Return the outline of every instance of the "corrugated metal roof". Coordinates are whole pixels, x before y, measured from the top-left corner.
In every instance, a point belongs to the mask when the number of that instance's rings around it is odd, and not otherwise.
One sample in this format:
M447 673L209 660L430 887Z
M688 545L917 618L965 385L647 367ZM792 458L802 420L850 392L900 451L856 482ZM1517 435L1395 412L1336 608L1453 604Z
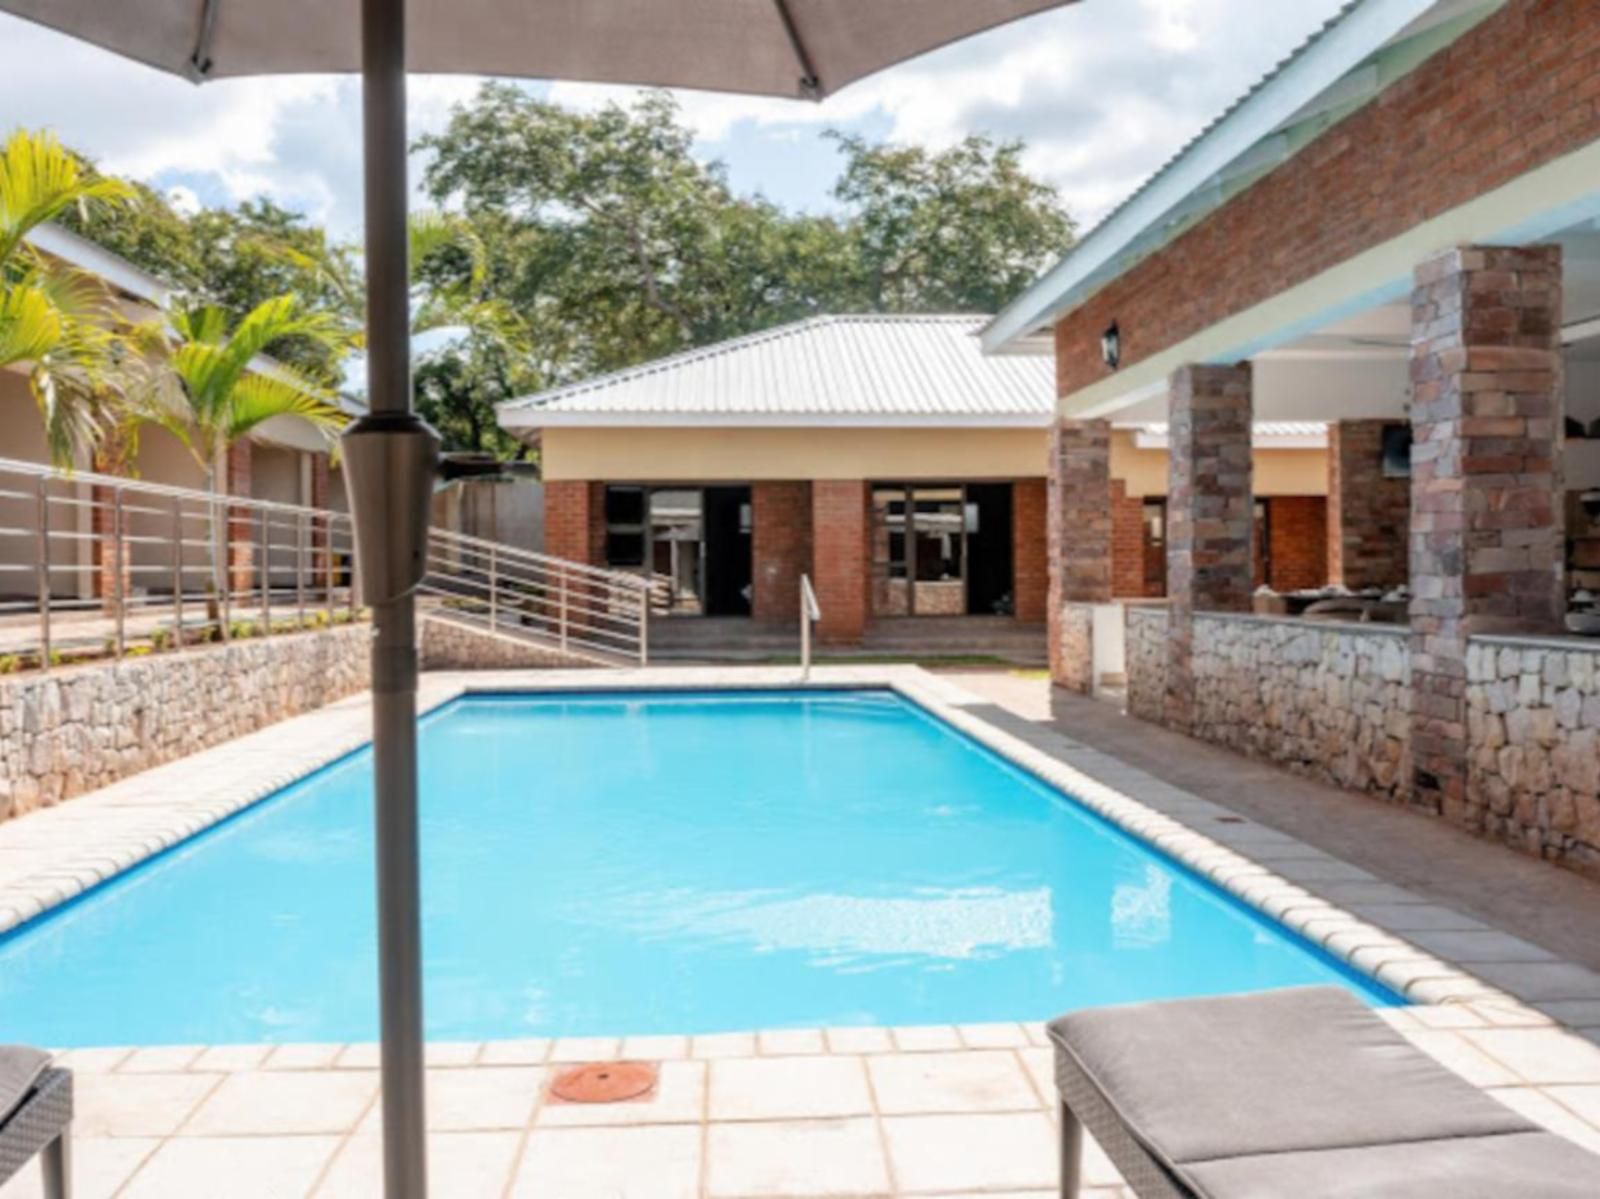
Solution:
M989 318L976 315L842 315L813 318L683 353L569 386L509 401L499 406L499 423L508 428L596 424L952 424L1047 425L1054 413L1054 361L1048 356L984 357L976 335Z

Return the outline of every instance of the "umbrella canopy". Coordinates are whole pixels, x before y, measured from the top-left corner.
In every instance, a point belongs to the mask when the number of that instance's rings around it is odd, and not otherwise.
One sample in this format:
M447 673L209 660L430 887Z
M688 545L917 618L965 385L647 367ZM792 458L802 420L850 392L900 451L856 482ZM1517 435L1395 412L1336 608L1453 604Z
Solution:
M1065 4L1071 0L414 0L408 7L408 69L414 72L481 74L669 86L793 97L829 94L872 72L987 28ZM0 0L2 9L172 73L198 78L360 70L361 60L359 5L325 0Z

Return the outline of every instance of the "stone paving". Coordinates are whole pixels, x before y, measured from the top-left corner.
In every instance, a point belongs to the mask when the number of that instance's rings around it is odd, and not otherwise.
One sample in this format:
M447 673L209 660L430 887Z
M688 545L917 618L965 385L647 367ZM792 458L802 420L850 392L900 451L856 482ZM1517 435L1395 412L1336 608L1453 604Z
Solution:
M603 1199L798 1199L802 1196L1033 1199L1054 1195L1055 1153L1049 1055L1037 1024L904 1029L789 1030L709 1036L433 1044L430 1048L430 1153L435 1195ZM912 668L853 667L815 670L816 685L891 685L1287 923L1415 1001L1384 1014L1413 1041L1447 1066L1547 1127L1600 1153L1600 1046L1561 1022L1600 1026L1600 976L1154 778L1044 727L1007 733L983 718L978 697ZM378 1195L377 1053L373 1045L193 1046L71 1050L80 1095L75 1155L79 1198ZM367 704L358 698L0 827L0 922L24 919L363 742ZM642 1101L591 1107L547 1102L544 1090L563 1064L614 1059L660 1062L660 1085ZM610 686L793 686L793 669L630 671L604 676ZM469 688L595 687L594 673L426 677L421 700L431 708ZM1127 1195L1105 1158L1091 1149L1086 1176L1094 1199ZM0 1199L29 1199L38 1193L34 1170L0 1188Z

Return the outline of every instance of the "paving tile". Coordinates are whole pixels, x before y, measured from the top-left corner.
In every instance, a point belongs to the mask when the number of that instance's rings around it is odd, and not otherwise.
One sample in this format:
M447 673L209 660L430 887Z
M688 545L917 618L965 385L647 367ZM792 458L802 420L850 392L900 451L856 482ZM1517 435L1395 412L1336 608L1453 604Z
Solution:
M1546 1094L1563 1105L1596 1130L1600 1132L1600 1085L1577 1085L1573 1086L1553 1086L1545 1089Z
M538 1109L537 1121L540 1126L611 1126L629 1124L697 1123L704 1119L707 1063L702 1061L667 1061L659 1066L657 1087L651 1096L642 1100L608 1104L583 1104L546 1102Z
M263 1068L270 1070L324 1070L334 1065L345 1048L337 1043L311 1043L307 1044L285 1044L277 1046L267 1058Z
M1496 930L1486 929L1479 931L1442 931L1422 930L1407 932L1405 939L1452 962L1467 963L1509 963L1554 962L1555 955L1527 941Z
M508 1196L512 1199L699 1199L703 1130L687 1124L609 1128L536 1128L531 1134Z
M962 1045L958 1032L953 1026L900 1026L891 1030L897 1048L906 1052L944 1051L960 1049Z
M485 1065L540 1065L547 1060L552 1044L550 1040L541 1038L487 1041L478 1060Z
M865 1026L826 1029L825 1035L830 1052L838 1054L856 1054L888 1052L893 1050L894 1044L888 1029L881 1027Z
M1429 1005L1409 1005L1402 1010L1419 1026L1437 1029L1452 1029L1487 1026L1488 1022L1471 1004L1456 1004Z
M1511 1070L1524 1081L1540 1085L1585 1085L1600 1084L1600 1047L1560 1028L1539 1029L1495 1028L1478 1030L1463 1030L1459 1035Z
M1600 1152L1600 1128L1588 1121L1566 1101L1561 1097L1564 1090L1581 1090L1585 1088L1554 1088L1542 1089L1529 1087L1495 1088L1488 1092L1493 1097L1544 1127L1595 1152Z
M1544 1015L1573 1027L1584 1027L1600 1025L1600 998L1587 1000L1558 1000L1546 1001L1540 1004L1539 1011Z
M367 1071L252 1071L230 1075L187 1121L182 1130L185 1136L276 1135L327 1133L340 1135L354 1129L378 1093L378 1076Z
M381 1049L376 1043L363 1042L351 1044L342 1049L332 1064L336 1067L343 1069L364 1069L375 1070L381 1067Z
M890 1194L890 1181L882 1147L873 1119L855 1118L710 1125L707 1135L706 1194L709 1199L802 1199L831 1196L865 1199Z
M779 1058L733 1059L711 1062L708 1111L710 1120L756 1120L846 1116L872 1113L871 1098L861 1058L850 1057L807 1056Z
M86 1075L74 1077L75 1133L81 1137L159 1137L173 1134L224 1076L195 1073L180 1074Z
M163 1143L133 1177L119 1199L212 1199L224 1195L229 1199L287 1199L307 1195L340 1143L335 1136L176 1138Z
M1056 1135L1049 1119L1043 1113L883 1117L882 1123L894 1176L903 1191L1050 1187L1056 1181L1058 1168Z
M459 1067L472 1065L478 1058L484 1046L479 1042L439 1041L427 1041L424 1047L425 1066L430 1067Z
M753 1056L756 1052L756 1039L754 1033L723 1033L719 1034L698 1035L691 1038L691 1056L702 1059L744 1057Z
M155 1138L89 1138L77 1137L72 1145L73 1199L110 1199L161 1142ZM37 1161L26 1166L6 1183L0 1184L0 1199L43 1199L42 1172Z
M1029 1043L1028 1034L1022 1025L1007 1023L990 1023L958 1026L958 1033L965 1047L976 1050L1024 1047Z
M180 1072L189 1068L206 1048L200 1045L179 1045L175 1046L155 1046L136 1049L116 1068L121 1073L167 1073Z
M540 1067L479 1067L471 1069L432 1068L426 1072L427 1119L429 1132L480 1131L523 1128L530 1121L549 1071Z
M1519 1077L1499 1061L1490 1057L1463 1038L1469 1030L1418 1029L1403 1031L1406 1038L1445 1066L1476 1086L1485 1087L1513 1085L1520 1081Z
M966 1051L962 1052L883 1055L866 1059L879 1112L886 1115L1031 1110L1040 1108L1040 1100L1028 1080L1016 1055L1008 1051Z
M522 1137L518 1131L431 1133L427 1139L428 1174L432 1193L446 1199L500 1199L508 1186ZM381 1136L364 1133L350 1138L339 1152L315 1194L316 1199L383 1199Z
M1472 973L1487 982L1502 988L1525 1001L1600 999L1600 974L1579 965L1563 962L1539 963L1486 963L1473 964Z
M823 1054L828 1050L821 1030L807 1029L762 1031L757 1034L757 1049L760 1054L771 1056Z
M57 1064L73 1070L75 1074L96 1073L109 1073L130 1056L133 1051L125 1047L109 1048L83 1048L70 1050L56 1056Z
M573 1037L557 1039L553 1042L548 1060L557 1063L574 1063L600 1062L616 1060L620 1049L620 1038L598 1037Z
M260 1068L273 1049L271 1045L229 1045L208 1047L193 1062L189 1068L202 1071L231 1072Z
M620 1059L626 1061L662 1061L686 1058L689 1053L689 1037L680 1035L629 1036L623 1039L620 1051Z

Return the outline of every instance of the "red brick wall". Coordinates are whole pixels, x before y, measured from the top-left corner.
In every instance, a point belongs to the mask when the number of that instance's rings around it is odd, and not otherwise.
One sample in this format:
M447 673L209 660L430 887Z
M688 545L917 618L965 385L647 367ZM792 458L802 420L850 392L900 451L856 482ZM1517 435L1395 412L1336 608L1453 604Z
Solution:
M1019 622L1040 623L1046 621L1048 592L1047 482L1041 478L1013 482L1013 537L1014 615Z
M1327 554L1328 519L1326 498L1317 496L1281 496L1268 499L1269 584L1276 590L1282 592L1322 586L1328 581Z
M862 480L818 480L812 484L813 580L823 617L818 625L819 639L827 644L856 644L864 636L869 610L869 486Z
M1383 430L1390 425L1405 427L1405 422L1359 420L1335 422L1329 426L1328 578L1354 590L1372 586L1391 587L1406 582L1408 575L1409 479L1384 477L1382 469Z
M246 508L234 508L229 511L228 529L229 557L229 587L233 592L247 591L255 585L255 543L259 532L250 510ZM226 459L226 490L229 495L249 498L252 494L253 448L249 438L241 438L228 449Z
M811 569L812 536L811 485L804 482L760 482L752 485L753 617L760 622L793 624L799 617L799 578Z
M1127 496L1125 480L1113 479L1111 483L1113 596L1119 598L1136 598L1145 595L1145 532L1143 514L1144 502L1142 498Z
M1594 0L1513 0L1164 249L1114 281L1056 325L1058 391L1065 396L1105 377L1098 339L1113 319L1120 325L1123 365L1131 365L1438 215L1600 137L1600 14Z
M545 554L591 565L604 565L604 493L602 484L576 480L558 480L545 483Z

